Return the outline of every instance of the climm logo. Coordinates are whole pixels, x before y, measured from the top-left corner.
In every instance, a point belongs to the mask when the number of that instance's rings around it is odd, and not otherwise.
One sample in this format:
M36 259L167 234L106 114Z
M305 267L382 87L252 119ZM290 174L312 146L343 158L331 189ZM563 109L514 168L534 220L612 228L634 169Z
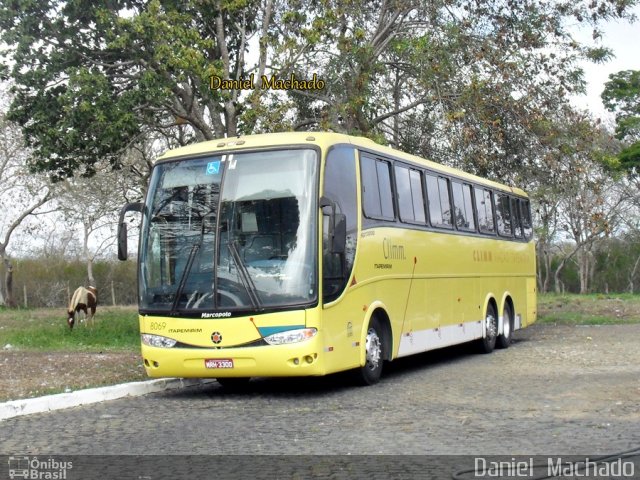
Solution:
M384 258L388 260L405 260L405 250L403 245L393 243L391 239L384 238L382 243L383 251Z
M473 253L473 260L476 262L492 262L493 260L493 256L491 251L485 250L474 250Z

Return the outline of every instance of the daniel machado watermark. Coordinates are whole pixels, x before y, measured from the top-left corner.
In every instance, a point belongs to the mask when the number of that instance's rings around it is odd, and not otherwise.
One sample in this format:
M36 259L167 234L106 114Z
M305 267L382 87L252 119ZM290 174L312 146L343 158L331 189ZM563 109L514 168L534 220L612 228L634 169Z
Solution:
M10 456L8 459L8 472L10 480L19 479L46 480L64 480L68 479L68 471L73 469L73 461L63 461L52 457L24 456Z
M474 457L474 470L465 471L473 474L473 478L595 478L599 479L618 478L635 478L636 464L632 461L620 458L604 461L587 457L578 461L572 460L566 460L561 457L533 458L517 458L513 457L509 460L503 461L492 460L482 457Z

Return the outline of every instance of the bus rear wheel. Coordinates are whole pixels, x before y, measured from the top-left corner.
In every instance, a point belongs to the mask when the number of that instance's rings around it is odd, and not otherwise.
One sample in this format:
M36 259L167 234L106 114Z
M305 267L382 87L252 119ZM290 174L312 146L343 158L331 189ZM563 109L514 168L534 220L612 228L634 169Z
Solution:
M480 349L482 353L491 353L494 349L496 345L498 329L498 321L495 307L491 303L487 306L487 310L485 318L485 326L486 332L484 337L479 342Z
M504 308L503 333L497 337L496 347L501 348L508 348L511 343L513 334L514 326L514 317L512 307L507 303Z
M366 353L365 365L361 367L357 370L357 379L361 385L372 385L376 383L380 380L385 356L384 345L384 332L380 322L375 316L369 324L365 341L365 355Z

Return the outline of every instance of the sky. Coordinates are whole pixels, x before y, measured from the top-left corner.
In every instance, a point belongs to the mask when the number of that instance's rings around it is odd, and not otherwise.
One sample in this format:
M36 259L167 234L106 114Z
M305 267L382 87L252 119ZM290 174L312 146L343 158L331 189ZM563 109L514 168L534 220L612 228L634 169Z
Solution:
M602 44L613 50L615 57L603 64L583 63L587 85L587 95L574 98L573 103L577 106L591 111L595 117L609 120L613 120L613 115L605 109L600 96L602 92L610 74L625 70L640 70L640 48L638 48L640 37L640 4L633 9L638 20L632 24L626 22L609 22L602 27L603 35ZM576 34L578 40L589 40L591 36L591 30L587 29Z

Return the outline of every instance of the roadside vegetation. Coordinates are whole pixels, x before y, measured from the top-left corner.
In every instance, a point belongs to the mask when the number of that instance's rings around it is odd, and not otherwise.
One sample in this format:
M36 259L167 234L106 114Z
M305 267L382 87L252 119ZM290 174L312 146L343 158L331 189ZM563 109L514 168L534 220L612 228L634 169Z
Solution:
M11 350L70 351L122 351L137 352L139 348L139 334L137 312L135 306L99 308L93 325L78 324L71 330L67 327L64 309L9 309L0 307L0 349ZM601 294L582 295L574 294L541 294L538 298L538 321L545 324L582 325L640 323L640 295L622 294L605 295Z
M140 356L137 312L134 306L121 307L99 307L94 325L76 325L72 331L67 326L64 308L0 308L0 402L22 398L27 398L100 386L143 380L147 379ZM554 325L602 325L626 323L640 323L640 295L622 294L611 295L541 294L538 298L539 324Z
M598 325L640 323L640 295L624 294L595 294L583 295L573 294L540 294L538 298L538 322L546 324L577 325Z
M99 307L92 324L77 324L71 331L66 322L66 313L64 309L12 309L0 308L0 347L6 350L19 349L50 351L62 351L66 350L79 351L137 351L139 347L139 331L136 307Z
M98 306L94 325L77 324L72 331L67 325L65 308L0 308L0 402L33 397L142 380L146 379L140 356L138 321L136 307L102 307Z

